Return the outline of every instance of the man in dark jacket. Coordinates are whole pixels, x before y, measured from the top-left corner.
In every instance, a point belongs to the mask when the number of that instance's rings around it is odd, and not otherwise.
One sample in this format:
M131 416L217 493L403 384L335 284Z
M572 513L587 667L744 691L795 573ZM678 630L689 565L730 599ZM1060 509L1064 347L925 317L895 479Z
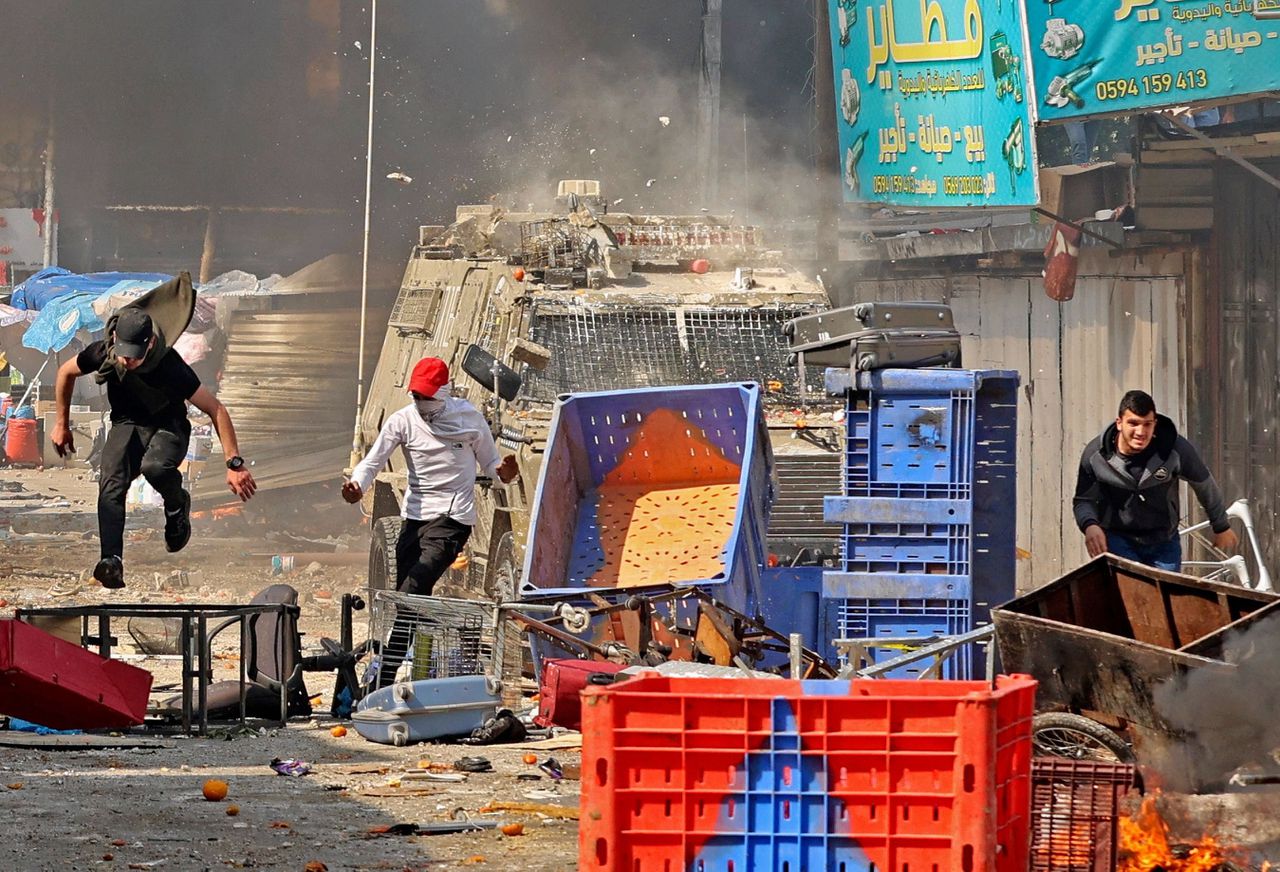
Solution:
M1081 458L1073 506L1076 523L1084 535L1091 558L1107 552L1161 569L1180 572L1182 557L1179 534L1178 481L1187 480L1212 524L1214 546L1227 552L1238 544L1224 509L1222 493L1192 443L1179 435L1171 419L1157 414L1154 400L1146 392L1134 390L1123 395L1115 422L1086 446Z

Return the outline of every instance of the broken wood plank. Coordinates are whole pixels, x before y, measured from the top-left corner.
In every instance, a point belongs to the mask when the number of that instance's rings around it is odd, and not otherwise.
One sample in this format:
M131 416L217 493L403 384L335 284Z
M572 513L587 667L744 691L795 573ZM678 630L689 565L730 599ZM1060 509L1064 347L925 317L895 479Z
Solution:
M1184 208L1143 206L1137 209L1136 223L1139 228L1147 230L1201 230L1210 229L1213 225L1214 211L1213 207L1192 207Z
M351 792L360 796L376 798L390 798L401 797L408 798L434 796L438 795L439 791L420 788L412 788L408 789L377 786L357 789Z
M575 808L539 803L499 801L493 801L478 811L482 814L502 811L543 815L554 818L568 820L579 820L579 809Z
M533 750L562 750L578 748L582 748L582 735L578 732L536 741L521 743L518 748Z

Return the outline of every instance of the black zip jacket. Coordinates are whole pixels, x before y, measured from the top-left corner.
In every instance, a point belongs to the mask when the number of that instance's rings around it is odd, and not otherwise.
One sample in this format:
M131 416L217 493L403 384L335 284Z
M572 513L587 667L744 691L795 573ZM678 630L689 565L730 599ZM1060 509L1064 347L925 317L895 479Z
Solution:
M1179 434L1170 418L1157 414L1157 421L1145 467L1136 481L1126 468L1126 458L1117 451L1118 430L1114 423L1086 446L1081 458L1073 504L1075 520L1082 533L1090 524L1098 524L1106 533L1117 533L1143 545L1163 544L1176 536L1180 514L1178 506L1178 480L1185 479L1192 488L1210 520L1214 533L1226 531L1230 526L1219 487L1193 445Z

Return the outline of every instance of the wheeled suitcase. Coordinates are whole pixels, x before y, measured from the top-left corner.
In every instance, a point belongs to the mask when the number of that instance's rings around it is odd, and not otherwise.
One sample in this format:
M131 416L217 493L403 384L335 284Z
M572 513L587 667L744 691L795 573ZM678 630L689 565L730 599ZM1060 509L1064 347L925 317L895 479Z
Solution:
M961 363L961 346L959 333L953 330L872 330L854 337L850 345L848 363L853 370L862 372L890 368L959 367Z
M951 307L939 302L861 302L854 305L793 319L782 325L782 333L786 335L792 353L804 352L806 364L817 366L844 366L846 361L834 359L840 355L840 346L866 330L886 329L955 330L955 321L951 315Z
M352 716L353 725L361 736L376 743L400 746L452 736L468 735L496 713L500 703L499 696L483 675L428 679L399 683L378 689L361 700Z
M539 710L533 721L541 727L557 726L578 731L581 726L581 703L579 695L582 689L588 685L612 683L613 675L627 667L613 662L566 659L547 659L542 664L540 687Z
M789 341L789 351L795 354L804 353L806 365L843 366L848 363L847 347L856 336L870 330L919 331L955 330L951 307L940 303L919 302L901 303L867 302L793 319L782 326Z
M53 729L116 729L143 724L153 678L150 672L117 660L108 659L21 621L6 619L0 621L0 712Z

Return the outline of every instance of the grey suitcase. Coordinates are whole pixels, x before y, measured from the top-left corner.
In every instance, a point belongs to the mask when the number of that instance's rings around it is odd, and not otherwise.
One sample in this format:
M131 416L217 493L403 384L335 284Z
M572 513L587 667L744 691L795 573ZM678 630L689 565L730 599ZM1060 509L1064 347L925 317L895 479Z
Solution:
M952 330L872 330L856 336L850 344L848 365L855 371L868 371L890 368L955 367L961 366L961 344L959 332Z
M848 361L848 348L857 336L872 330L892 330L943 331L955 329L950 307L939 303L892 303L870 302L809 315L787 322L783 327L792 354L804 353L806 364L822 366L845 366Z

